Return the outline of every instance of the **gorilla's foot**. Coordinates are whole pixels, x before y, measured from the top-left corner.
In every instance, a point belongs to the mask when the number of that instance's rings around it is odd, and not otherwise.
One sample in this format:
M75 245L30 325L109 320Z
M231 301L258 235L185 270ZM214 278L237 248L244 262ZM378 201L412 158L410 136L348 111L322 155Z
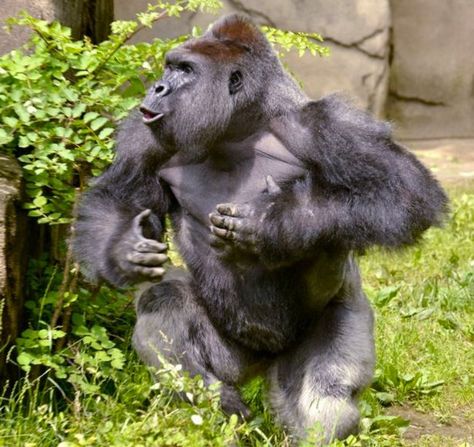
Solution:
M303 439L315 446L324 446L337 439L343 439L358 431L359 413L356 400L350 396L345 396L343 392L339 395L326 395L319 392L314 388L306 376L298 393L294 394L280 387L275 377L276 369L270 372L270 401L278 419L291 434L296 445Z
M227 385L223 384L221 390L221 406L223 411L228 415L235 414L241 418L247 420L251 418L251 413L249 409L243 402L238 391L234 387Z
M313 399L307 399L303 393L300 397L299 405L302 417L301 426L305 428L296 433L300 437L305 437L310 441L314 442L315 446L325 445L337 439L344 439L351 434L357 433L360 415L355 400L348 398L329 396L313 397Z

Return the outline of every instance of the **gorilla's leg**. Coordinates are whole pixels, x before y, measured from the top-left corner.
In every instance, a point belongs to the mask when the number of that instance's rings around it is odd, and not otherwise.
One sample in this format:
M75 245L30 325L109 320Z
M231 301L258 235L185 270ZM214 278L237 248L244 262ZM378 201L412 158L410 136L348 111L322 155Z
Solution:
M296 438L303 438L312 433L318 445L327 443L334 439L342 439L358 430L359 412L357 408L357 396L372 380L374 361L373 316L368 302L362 291L356 266L352 265L346 277L343 288L336 298L327 307L317 319L298 347L294 350L277 359L269 370L270 390L270 400L278 418Z
M191 375L201 375L207 385L218 380L222 382L221 393L221 401L223 410L228 413L235 413L247 417L250 413L241 400L235 385L242 381L248 368L253 362L250 354L237 347L231 342L224 339L210 321L205 311L197 302L192 291L190 275L184 271L169 271L162 282L145 290L137 300L137 321L133 336L133 345L141 359L148 365L160 368L160 362L157 354L159 353L172 362L181 364Z

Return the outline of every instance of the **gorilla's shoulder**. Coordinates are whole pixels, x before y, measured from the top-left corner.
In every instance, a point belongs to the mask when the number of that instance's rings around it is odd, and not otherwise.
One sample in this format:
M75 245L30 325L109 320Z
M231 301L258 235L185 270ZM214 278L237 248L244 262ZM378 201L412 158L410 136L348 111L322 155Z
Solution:
M275 119L270 124L271 131L284 143L288 150L300 159L310 163L315 162L319 164L324 161L329 162L333 161L335 157L351 154L355 157L358 152L366 154L370 152L376 155L391 145L391 127L388 123L377 120L368 113L355 107L351 102L338 95L330 95L319 100L306 102L301 107Z
M319 132L323 131L330 132L348 132L352 135L365 136L365 138L391 138L391 126L386 122L376 120L368 112L358 109L347 99L339 95L334 94L315 101L311 101L305 104L298 113L300 122L304 126Z

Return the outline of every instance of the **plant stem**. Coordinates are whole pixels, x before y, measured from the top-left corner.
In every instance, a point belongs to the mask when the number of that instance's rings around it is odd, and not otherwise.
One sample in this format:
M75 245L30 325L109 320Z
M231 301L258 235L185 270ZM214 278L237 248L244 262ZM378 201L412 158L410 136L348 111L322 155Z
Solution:
M95 74L99 72L119 49L122 46L140 31L144 29L146 25L141 25L131 32L125 36L125 37L118 41L111 51L102 61L91 73ZM167 16L167 11L162 11L158 16L153 19L151 23L154 23L163 18Z
M51 320L51 329L56 327L63 308L64 300L64 296L70 284L71 280L71 276L72 252L72 246L73 245L69 244L65 261L64 272L63 278L58 294L58 300L55 305L54 311Z

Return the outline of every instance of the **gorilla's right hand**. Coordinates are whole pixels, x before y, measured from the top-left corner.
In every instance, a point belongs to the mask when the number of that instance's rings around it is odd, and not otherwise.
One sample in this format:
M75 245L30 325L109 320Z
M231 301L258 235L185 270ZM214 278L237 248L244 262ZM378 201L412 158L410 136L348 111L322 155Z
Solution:
M120 239L116 244L113 250L113 257L116 264L130 282L134 282L159 280L164 275L165 269L161 266L169 259L165 253L167 249L167 245L152 239L145 238L143 235L143 226L146 220L151 213L150 208L140 213L133 219L131 227Z

